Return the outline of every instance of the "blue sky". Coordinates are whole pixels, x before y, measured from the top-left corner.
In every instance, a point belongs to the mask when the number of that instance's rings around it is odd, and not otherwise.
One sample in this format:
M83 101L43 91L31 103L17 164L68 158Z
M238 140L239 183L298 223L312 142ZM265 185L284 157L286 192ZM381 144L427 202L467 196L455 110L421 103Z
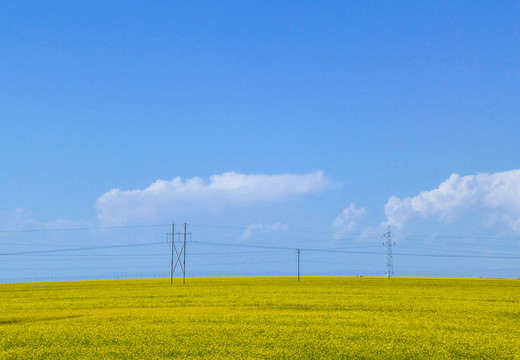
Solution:
M344 249L380 246L384 224L391 223L396 244L395 273L405 275L501 276L518 277L518 259L417 257L400 253L490 255L520 255L519 107L520 83L520 7L517 2L314 2L269 1L169 2L90 2L86 3L17 1L0 3L0 171L0 245L4 254L27 248L56 249L162 240L167 228L114 229L109 237L91 234L97 228L189 223L195 240L237 244ZM382 274L385 260L377 255L315 254L311 274ZM266 268L229 260L217 274L264 274ZM59 277L73 257L68 257L52 271L40 266L48 276ZM11 278L18 274L14 265L4 266L0 277ZM274 274L289 272L282 260L275 259ZM197 275L211 275L202 260ZM91 229L65 232L55 230L76 228ZM19 257L3 256L15 264ZM80 259L85 252L71 252Z

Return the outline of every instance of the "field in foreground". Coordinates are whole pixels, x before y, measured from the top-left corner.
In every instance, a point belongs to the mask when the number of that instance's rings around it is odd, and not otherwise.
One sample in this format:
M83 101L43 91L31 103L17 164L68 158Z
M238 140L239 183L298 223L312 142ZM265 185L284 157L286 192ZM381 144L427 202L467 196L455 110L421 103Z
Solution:
M77 358L157 359L166 358L221 358L382 359L412 359L496 358L520 359L520 280L397 278L389 281L383 278L305 277L298 284L294 278L210 278L188 279L185 287L177 282L171 287L167 279L8 284L0 284L0 359Z

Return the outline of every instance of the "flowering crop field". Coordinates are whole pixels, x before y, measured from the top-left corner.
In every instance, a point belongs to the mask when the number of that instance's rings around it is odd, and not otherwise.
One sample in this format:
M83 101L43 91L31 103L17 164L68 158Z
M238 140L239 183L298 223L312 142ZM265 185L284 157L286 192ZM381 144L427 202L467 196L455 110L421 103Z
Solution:
M11 284L0 284L0 359L88 358L119 359L161 359L165 358L248 359L446 359L520 359L520 280L407 278L303 277L299 283L292 277L250 277L246 278L188 278L185 287L177 281L170 287L168 279L92 281Z

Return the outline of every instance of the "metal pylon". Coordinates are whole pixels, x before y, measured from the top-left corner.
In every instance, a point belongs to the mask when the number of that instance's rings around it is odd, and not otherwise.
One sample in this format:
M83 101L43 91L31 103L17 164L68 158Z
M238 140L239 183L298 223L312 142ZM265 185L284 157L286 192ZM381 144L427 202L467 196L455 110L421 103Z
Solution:
M385 243L386 249L386 275L388 279L392 278L394 276L393 265L393 258L392 253L393 243L391 237L391 232L390 225L387 225L387 229L385 234L383 235L386 239L384 245Z

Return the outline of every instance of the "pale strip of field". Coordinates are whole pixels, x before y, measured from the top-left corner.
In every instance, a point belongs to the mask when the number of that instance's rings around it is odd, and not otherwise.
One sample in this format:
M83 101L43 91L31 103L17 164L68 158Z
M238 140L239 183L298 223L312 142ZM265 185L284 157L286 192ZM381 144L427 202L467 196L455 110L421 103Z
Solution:
M303 277L298 284L295 278L273 277L269 278L209 278L187 279L185 287L177 280L172 287L167 279L7 284L0 285L0 359L54 359L101 358L105 359L220 358L319 359L452 359L457 358L520 359L520 280L396 278Z

